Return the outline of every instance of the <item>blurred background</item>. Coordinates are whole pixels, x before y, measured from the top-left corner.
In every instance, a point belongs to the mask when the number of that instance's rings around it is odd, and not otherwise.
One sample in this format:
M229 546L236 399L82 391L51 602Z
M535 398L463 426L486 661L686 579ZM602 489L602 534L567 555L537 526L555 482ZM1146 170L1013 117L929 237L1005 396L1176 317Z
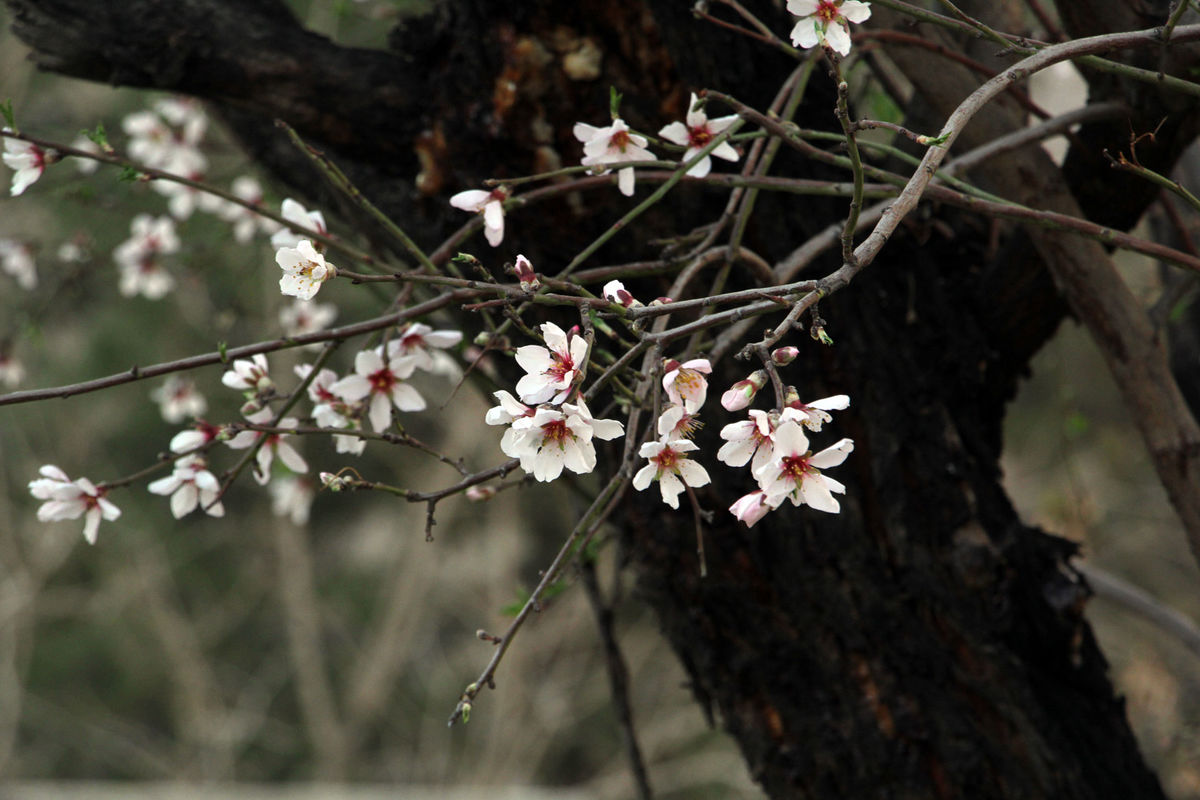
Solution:
M144 481L110 495L124 515L102 525L95 547L82 541L82 521L38 523L27 485L44 463L99 482L128 476L152 463L181 425L167 423L150 395L163 381L151 379L65 400L0 408L0 768L0 798L217 796L280 797L620 798L633 795L593 611L576 572L519 636L498 672L497 690L481 693L468 725L445 727L459 694L492 656L475 631L501 632L582 508L577 495L557 485L518 488L479 505L458 498L439 505L433 542L424 541L425 507L371 494L318 494L307 519L290 513L316 483L288 483L293 495L281 496L243 479L226 500L227 518L171 517L165 498L146 493ZM108 168L86 176L69 160L53 167L20 198L0 197L0 239L30 249L39 283L29 291L0 271L0 352L25 365L21 389L59 385L280 334L278 272L265 236L240 245L218 217L200 211L178 225L183 248L166 261L177 288L161 300L121 297L112 256L134 213L166 214L166 198ZM1080 543L1086 565L1102 569L1194 620L1200 619L1200 574L1102 362L1083 331L1068 322L1041 355L1009 415L1004 466L1009 488L1025 519ZM629 664L634 720L655 790L664 798L761 798L730 739L708 726L653 618L638 605L610 547L600 547L597 570L604 593L615 603L617 636ZM1123 604L1100 596L1088 608L1144 751L1175 800L1200 797L1200 656ZM0 5L0 100L11 98L23 131L65 143L102 122L119 150L122 118L162 98L36 74ZM417 385L431 403L431 411L404 417L410 433L482 469L500 462L499 431L480 425L486 404L465 387L438 413L454 384L436 375ZM336 454L329 442L310 437L299 443L314 472L350 465L369 478L421 491L444 487L458 478L453 469L414 451L371 444L363 457ZM379 46L396 15L421 10L422 3L292 1L307 25L350 45ZM220 187L255 170L213 123L207 132L208 179ZM237 419L241 396L220 384L221 368L192 373L212 421ZM377 312L370 294L335 281L320 293L346 323ZM1160 291L1156 265L1129 257L1125 274L1150 306ZM284 386L311 351L270 355L272 376ZM1048 84L1038 102L1079 97L1059 84ZM330 364L342 375L351 367L349 347ZM213 468L229 467L237 455L221 447ZM267 205L276 209L283 197L264 181Z

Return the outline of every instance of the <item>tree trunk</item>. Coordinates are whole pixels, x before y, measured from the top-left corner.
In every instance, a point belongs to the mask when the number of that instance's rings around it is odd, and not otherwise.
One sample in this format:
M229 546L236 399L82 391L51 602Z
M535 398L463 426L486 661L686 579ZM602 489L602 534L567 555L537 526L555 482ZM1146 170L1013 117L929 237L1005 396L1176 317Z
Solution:
M656 498L634 494L625 502L625 543L644 600L654 608L702 703L737 740L753 774L773 798L1154 798L1163 794L1142 760L1083 612L1090 591L1069 561L1075 545L1020 523L999 481L1004 409L1033 353L1053 331L1064 309L1028 236L1005 227L999 248L989 248L990 221L942 211L936 225L907 224L853 285L820 304L836 346L824 347L793 334L802 356L790 369L805 400L845 392L855 404L836 418L838 432L855 439L856 451L836 475L849 487L837 517L788 506L748 530L723 510L752 487L746 472L713 468L714 485L697 493L714 520L704 528L709 576L700 577L691 514L666 512ZM794 64L773 51L691 17L691 3L675 0L496 3L491 0L456 0L394 31L391 52L350 51L300 29L277 0L95 3L91 0L7 0L40 66L78 77L196 94L214 104L253 154L280 177L329 207L339 201L272 126L281 117L341 166L369 197L427 246L463 220L445 198L486 178L519 175L577 161L573 122L603 123L610 83L624 93L626 118L650 131L683 111L689 89L711 87L763 108ZM562 205L512 216L510 240L538 264L560 264L629 205L609 190L586 195L583 216ZM764 196L747 239L751 249L775 260L845 213L838 201ZM682 232L715 218L724 200L684 187L597 256L629 259L657 235ZM1063 186L1086 188L1085 210L1121 215L1110 223L1130 227L1148 203L1096 180L1074 155ZM806 126L834 126L830 81L818 71L800 117ZM987 180L1015 191L1021 187L1015 159L988 166ZM562 68L567 58L595 50L602 56L596 77ZM1196 120L1193 109L1172 128L1170 163ZM746 3L785 34L789 20L764 0ZM712 385L717 392L749 370L726 359ZM712 412L698 443L715 454L722 417ZM1085 143L1104 138L1098 127L1080 134ZM928 78L914 61L909 79Z

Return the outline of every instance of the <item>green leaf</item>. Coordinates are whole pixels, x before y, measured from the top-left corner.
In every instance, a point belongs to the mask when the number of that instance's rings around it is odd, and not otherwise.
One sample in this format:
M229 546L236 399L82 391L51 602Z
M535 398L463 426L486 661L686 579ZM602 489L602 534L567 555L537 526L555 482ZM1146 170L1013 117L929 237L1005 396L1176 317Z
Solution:
M619 107L623 97L614 86L610 86L610 115L614 120L620 117Z
M11 99L7 99L2 103L0 103L0 116L3 116L6 127L17 133L17 127L15 123L15 119Z

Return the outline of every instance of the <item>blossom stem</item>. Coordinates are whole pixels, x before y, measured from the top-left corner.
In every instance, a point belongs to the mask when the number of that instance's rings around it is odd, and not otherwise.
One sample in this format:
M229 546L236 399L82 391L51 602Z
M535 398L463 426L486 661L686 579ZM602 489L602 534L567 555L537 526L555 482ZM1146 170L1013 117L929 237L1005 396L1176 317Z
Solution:
M619 471L607 483L571 531L549 567L545 569L541 579L498 642L492 657L480 675L464 692L448 721L450 727L463 718L464 707L470 704L484 686L494 689L494 678L496 670L516 635L534 609L539 606L542 595L555 581L569 557L583 550L599 528L612 512L628 484L628 479Z

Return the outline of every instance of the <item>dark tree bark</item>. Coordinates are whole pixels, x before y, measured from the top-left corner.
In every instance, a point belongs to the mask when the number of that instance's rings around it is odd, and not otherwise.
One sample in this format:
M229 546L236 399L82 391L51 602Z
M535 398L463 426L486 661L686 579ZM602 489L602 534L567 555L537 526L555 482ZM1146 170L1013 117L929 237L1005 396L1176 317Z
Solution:
M1090 591L1069 562L1075 545L1020 522L999 481L1003 412L1033 354L1066 312L1045 267L1063 254L1054 236L1004 227L994 248L990 221L936 210L940 224L902 227L869 271L820 306L837 346L804 345L795 369L806 399L844 391L855 404L836 421L857 448L838 476L849 488L839 517L786 508L747 531L721 509L752 486L741 472L712 470L715 483L699 495L717 514L705 531L709 577L700 578L690 514L664 514L657 500L635 495L625 505L625 543L641 592L688 671L697 697L737 740L755 778L776 798L1154 798L1163 794L1139 754L1083 611ZM256 159L326 206L338 201L274 128L282 118L347 171L370 198L428 245L460 221L444 199L486 177L529 173L579 157L570 125L603 118L610 83L625 93L627 118L647 129L681 113L690 88L713 87L763 107L790 67L784 57L692 18L689 3L675 0L496 3L489 0L455 0L395 30L390 52L352 51L302 30L276 0L136 0L103 6L90 0L7 0L40 66L79 78L192 93L216 106ZM1044 207L1074 207L1073 191L1088 215L1120 228L1133 225L1152 197L1121 182L1096 179L1095 148L1113 142L1113 124L1085 126L1062 173L1025 151L984 167L975 177L1001 194ZM613 192L588 197L588 216L557 207L512 218L523 251L544 263L560 262L615 218ZM769 258L780 256L838 218L841 207L808 200L765 198L750 232L750 245ZM1096 95L1129 100L1143 121L1171 116L1155 165L1169 167L1196 128L1196 111L1140 86L1105 80ZM976 78L919 50L891 53L940 121ZM625 258L662 232L679 232L711 220L710 194L667 202L618 243ZM1000 102L965 133L963 144L984 140L1023 122L1011 104ZM829 81L817 74L803 113L806 124L833 126ZM575 80L563 66L568 56L594 46L602 55L598 76ZM1099 2L1081 3L1068 25L1117 30ZM788 21L761 1L751 4L784 33ZM725 365L714 387L742 377L744 364ZM714 453L719 425L711 419L700 444Z

